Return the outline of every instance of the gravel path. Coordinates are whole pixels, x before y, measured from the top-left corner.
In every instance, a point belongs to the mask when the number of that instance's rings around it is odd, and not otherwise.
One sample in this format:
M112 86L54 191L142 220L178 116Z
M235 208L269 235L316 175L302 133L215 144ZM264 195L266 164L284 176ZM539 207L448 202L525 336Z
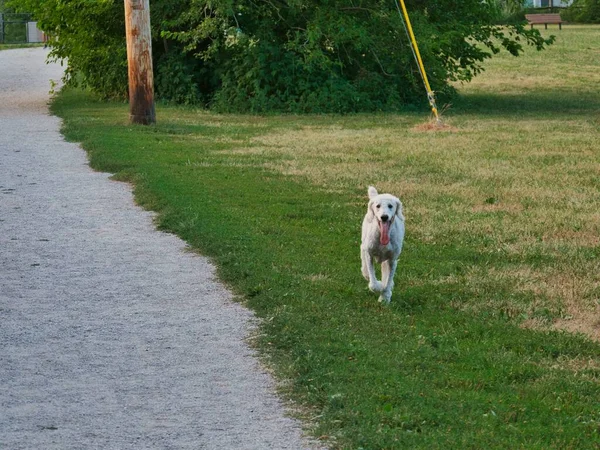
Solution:
M65 142L59 132L60 120L47 114L49 79L59 80L62 67L45 63L46 50L37 48L0 51L0 449L295 449L308 447L295 420L285 417L282 405L273 392L274 382L260 366L245 340L251 330L252 314L231 300L231 294L215 278L214 269L205 258L192 255L179 238L153 230L151 214L134 206L129 186L108 180L108 175L91 171L84 152L75 144Z

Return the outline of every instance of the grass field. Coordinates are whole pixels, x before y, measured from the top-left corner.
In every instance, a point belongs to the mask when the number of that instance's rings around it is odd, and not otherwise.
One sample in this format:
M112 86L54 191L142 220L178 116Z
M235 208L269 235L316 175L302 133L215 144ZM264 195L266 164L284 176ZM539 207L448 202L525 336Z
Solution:
M127 105L98 102L80 92L64 91L54 100L53 111L65 119L64 132L69 139L83 143L95 168L115 173L117 179L133 182L138 203L158 212L157 225L180 236L219 265L219 275L263 321L254 343L279 379L282 395L294 402L310 433L332 448L599 448L600 444L600 162L600 27L566 26L557 35L557 43L543 53L529 52L522 58L501 55L487 64L487 72L469 85L459 86L461 97L444 113L450 131L422 132L427 112L390 115L322 116L233 116L159 105L156 127L129 126ZM398 268L394 296L389 307L380 306L360 275L359 240L368 184L402 197L407 221L407 240Z
M27 43L23 44L0 44L0 51L3 50L7 50L20 48L39 47L43 45L43 44L36 43L32 43L30 44Z

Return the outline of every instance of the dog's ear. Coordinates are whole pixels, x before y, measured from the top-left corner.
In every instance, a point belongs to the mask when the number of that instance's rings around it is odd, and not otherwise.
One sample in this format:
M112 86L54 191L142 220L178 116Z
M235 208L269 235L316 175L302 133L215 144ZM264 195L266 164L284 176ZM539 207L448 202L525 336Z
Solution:
M368 189L368 193L369 199L371 199L378 195L378 193L375 187L371 186L370 185Z
M400 200L398 199L396 199L396 211L395 215L401 220L404 221L405 219L403 215L403 206Z
M370 200L368 204L368 211L366 217L368 223L371 223L375 217L375 215L372 207L373 205L373 200Z

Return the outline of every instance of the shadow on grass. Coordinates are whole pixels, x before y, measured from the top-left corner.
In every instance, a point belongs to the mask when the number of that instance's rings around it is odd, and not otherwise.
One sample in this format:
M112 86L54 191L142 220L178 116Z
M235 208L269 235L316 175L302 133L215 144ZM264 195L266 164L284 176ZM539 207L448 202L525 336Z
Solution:
M596 92L579 92L560 90L537 90L535 92L520 94L503 93L499 94L488 93L484 94L478 93L459 95L452 103L452 114L471 114L475 113L487 116L500 116L504 117L508 114L524 116L546 116L554 118L565 116L585 116L598 113L600 109L600 95Z

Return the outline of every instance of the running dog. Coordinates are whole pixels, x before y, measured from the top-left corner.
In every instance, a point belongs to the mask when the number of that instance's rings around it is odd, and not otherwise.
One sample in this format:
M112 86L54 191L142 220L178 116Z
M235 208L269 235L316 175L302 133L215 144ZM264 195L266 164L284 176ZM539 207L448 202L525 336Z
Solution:
M365 279L369 281L369 288L372 292L380 293L379 302L390 304L394 283L393 278L396 270L398 258L402 250L405 231L405 221L402 211L402 203L398 198L390 194L381 194L371 185L368 189L369 200L367 213L364 218L362 225L361 258L362 262L362 273ZM374 264L375 260L381 264L382 282L377 280Z

